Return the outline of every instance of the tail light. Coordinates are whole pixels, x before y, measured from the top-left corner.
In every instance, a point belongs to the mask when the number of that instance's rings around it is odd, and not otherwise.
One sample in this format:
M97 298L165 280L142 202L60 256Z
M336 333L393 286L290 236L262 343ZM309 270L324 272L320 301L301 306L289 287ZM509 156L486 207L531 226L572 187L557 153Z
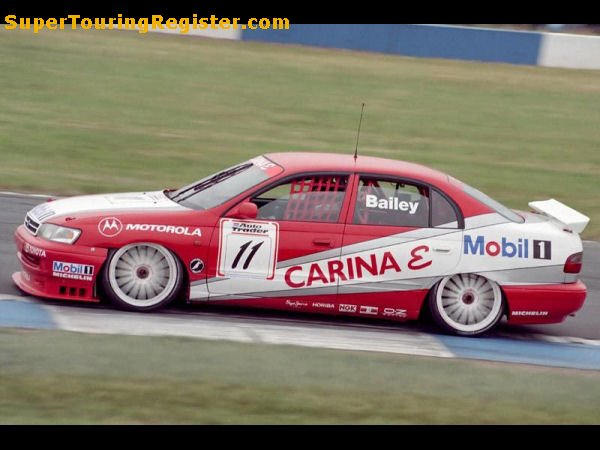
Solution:
M563 271L566 273L580 273L582 266L583 252L579 252L569 256L565 262Z

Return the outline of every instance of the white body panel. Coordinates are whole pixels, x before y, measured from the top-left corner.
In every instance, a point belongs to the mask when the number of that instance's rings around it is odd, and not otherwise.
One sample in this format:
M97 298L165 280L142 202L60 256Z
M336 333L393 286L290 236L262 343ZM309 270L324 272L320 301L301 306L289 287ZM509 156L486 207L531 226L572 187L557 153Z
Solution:
M184 210L187 209L173 202L161 191L144 193L132 193L110 194L79 196L62 199L40 204L28 213L35 220L41 223L53 217L94 211L116 211L125 212L138 209Z
M555 284L576 281L573 275L565 274L563 270L566 259L571 255L583 251L579 235L566 232L546 217L525 213L525 223L510 222L498 214L490 214L467 219L465 230L422 229L352 244L339 249L320 252L296 259L277 262L274 275L270 280L237 276L219 277L192 284L190 297L194 300L218 300L284 296L342 294L429 289L443 276L461 273L477 273L502 285ZM359 273L359 259L377 269L372 273L363 265Z

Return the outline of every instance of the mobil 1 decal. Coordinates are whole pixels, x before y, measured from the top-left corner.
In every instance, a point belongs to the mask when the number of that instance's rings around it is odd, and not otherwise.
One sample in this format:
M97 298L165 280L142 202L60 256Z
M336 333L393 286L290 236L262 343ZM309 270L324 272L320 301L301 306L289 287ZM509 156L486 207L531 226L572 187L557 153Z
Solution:
M220 223L220 237L217 275L222 277L239 276L245 276L270 280L274 278L277 260L278 238L278 224L274 222L269 222L233 219L222 219Z
M544 259L551 260L551 241L541 240L533 240L533 259Z
M545 240L531 240L527 238L517 238L510 239L506 237L491 239L483 235L469 235L465 234L463 250L464 254L468 254L494 257L524 259L536 259L551 260L551 241Z

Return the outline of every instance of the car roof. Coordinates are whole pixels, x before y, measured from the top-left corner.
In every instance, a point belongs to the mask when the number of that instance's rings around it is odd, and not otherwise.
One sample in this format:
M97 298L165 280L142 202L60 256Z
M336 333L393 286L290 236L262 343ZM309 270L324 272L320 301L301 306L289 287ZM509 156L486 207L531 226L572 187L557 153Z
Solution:
M287 171L295 172L312 171L334 171L384 174L416 179L436 185L447 185L450 181L448 175L440 171L415 163L376 157L359 155L355 161L353 154L342 154L311 152L266 153L264 156L283 167Z

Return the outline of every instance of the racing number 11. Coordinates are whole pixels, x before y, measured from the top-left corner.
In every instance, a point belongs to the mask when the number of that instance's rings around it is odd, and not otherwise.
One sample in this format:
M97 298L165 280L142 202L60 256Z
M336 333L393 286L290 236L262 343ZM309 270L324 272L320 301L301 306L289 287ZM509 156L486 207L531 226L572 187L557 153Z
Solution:
M220 226L220 234L217 275L224 277L233 277L231 276L271 279L274 277L278 243L278 223L230 219L222 219Z
M243 266L243 270L247 270L253 258L258 250L264 243L264 241L262 241L252 247L251 251L246 260ZM237 266L242 256L253 241L249 241L242 245L232 264L232 269L236 269Z

